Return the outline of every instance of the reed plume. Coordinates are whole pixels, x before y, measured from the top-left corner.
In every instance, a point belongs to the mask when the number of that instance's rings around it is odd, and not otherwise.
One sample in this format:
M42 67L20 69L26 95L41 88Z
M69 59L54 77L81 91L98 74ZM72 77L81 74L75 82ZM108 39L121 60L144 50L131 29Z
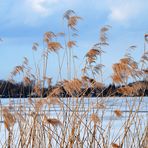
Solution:
M45 122L43 123L50 124L53 126L58 126L62 127L63 125L61 121L57 119L53 118L47 118L47 116L45 114L43 121Z
M117 117L121 117L122 115L122 111L118 109L114 110L114 112Z
M7 128L8 131L10 131L10 128L13 127L16 121L15 117L11 114L7 108L4 108L3 111L4 122L5 128Z

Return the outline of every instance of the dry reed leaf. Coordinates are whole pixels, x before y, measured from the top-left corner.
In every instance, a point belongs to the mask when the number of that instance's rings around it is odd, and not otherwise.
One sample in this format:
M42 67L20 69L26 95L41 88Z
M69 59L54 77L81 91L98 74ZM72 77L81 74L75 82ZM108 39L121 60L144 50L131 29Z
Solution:
M115 143L111 143L112 148L120 148L120 146L119 145Z
M100 123L101 120L100 119L97 114L93 113L92 115L91 113L90 120L94 122L94 124Z
M117 110L114 110L114 112L117 117L121 117L122 115L122 111L118 110L120 109L115 109Z
M5 128L7 128L7 130L10 130L10 127L13 127L16 121L15 117L11 114L7 108L5 108L1 111L3 111L3 115Z
M63 125L61 121L55 118L47 118L45 114L43 121L44 123L51 124L53 126L58 126L62 127Z

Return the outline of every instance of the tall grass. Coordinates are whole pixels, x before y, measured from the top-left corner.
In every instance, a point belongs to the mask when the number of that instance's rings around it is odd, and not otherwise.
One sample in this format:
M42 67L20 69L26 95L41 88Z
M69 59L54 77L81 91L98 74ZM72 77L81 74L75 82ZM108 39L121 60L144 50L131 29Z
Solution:
M85 58L84 66L82 69L82 77L77 77L76 65L73 48L76 48L76 44L75 37L78 33L77 24L82 18L76 15L76 13L72 10L67 10L64 15L64 26L66 21L67 30L59 33L49 32L45 32L43 40L43 48L42 60L43 66L39 68L38 61L34 59L35 71L34 75L31 71L28 58L26 56L21 65L15 67L11 74L10 80L14 81L16 75L20 74L25 85L29 85L34 80L34 88L30 95L33 93L37 94L40 98L30 98L26 99L20 98L20 103L9 106L2 106L1 108L4 124L1 123L1 130L5 130L5 138L0 140L1 147L51 147L70 148L75 147L110 148L128 148L132 147L139 148L147 148L147 127L148 125L146 116L142 116L139 112L144 99L143 94L139 97L131 98L129 102L129 97L120 98L119 101L122 99L127 103L124 105L129 112L125 112L120 109L122 105L117 108L113 108L106 103L111 99L113 104L119 100L106 97L99 97L101 93L95 99L89 98L95 88L103 88L104 85L102 68L104 67L102 60L102 54L104 54L105 46L109 46L107 35L107 33L111 27L107 25L100 29L99 38L99 42L97 43L86 53ZM130 87L127 83L140 80L146 80L147 76L148 52L146 49L147 37L145 34L145 46L143 55L141 57L140 62L136 62L132 56L132 50L136 46L131 46L123 58L122 57L118 63L113 64L112 82L117 85L124 85L124 87L118 89L117 91L125 96L133 95L139 90L145 90L148 86L140 83L136 83ZM45 86L51 87L52 78L47 75L48 63L49 54L56 54L57 56L59 73L58 72L59 78L56 87L49 91L47 97L43 99L44 89ZM62 72L64 61L66 59L67 69L67 79L63 79ZM33 56L39 47L39 43L33 43ZM83 97L90 87L93 89L88 93L88 98ZM62 97L63 89L67 94L67 98ZM61 58L60 56L60 50L64 50ZM120 122L119 127L116 128L116 123ZM62 37L65 42L60 42ZM106 116L108 116L109 120L105 120ZM108 112L109 108L111 109L109 114Z

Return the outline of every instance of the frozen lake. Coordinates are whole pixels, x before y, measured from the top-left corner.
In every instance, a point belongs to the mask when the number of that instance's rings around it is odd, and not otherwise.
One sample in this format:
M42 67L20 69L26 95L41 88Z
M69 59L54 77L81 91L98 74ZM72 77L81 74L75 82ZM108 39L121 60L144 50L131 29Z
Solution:
M59 99L63 106L62 108L58 105L56 104L51 106L50 108L46 105L42 108L42 112L40 112L40 115L45 114L48 116L53 117L59 117L62 122L63 122L65 113L67 112L70 114L75 113L75 114L79 113L78 118L83 116L87 111L90 117L92 113L96 113L101 120L101 128L106 129L110 124L111 128L110 129L109 142L116 141L117 143L119 139L118 135L122 135L124 128L122 128L125 123L125 121L129 118L130 114L134 121L135 118L139 120L140 128L141 126L141 131L144 131L144 129L147 125L148 117L148 97L138 98L140 97L119 97L121 98L113 97L106 98L102 97L104 98L77 98L79 99L73 98L63 98ZM34 106L31 105L28 101L28 99L17 99L19 98L10 99L4 98L6 99L1 99L1 108L5 107L9 107L12 113L12 114L18 111L21 105L23 115L29 115L29 114L31 110L33 111ZM0 117L0 142L2 147L3 143L7 138L7 131L4 127L3 121L3 117L1 116ZM114 112L115 110L119 110L122 112L122 116L120 118L116 116ZM135 130L135 126L131 126L131 130ZM32 99L32 102L37 102L35 101L39 99ZM18 125L16 124L14 129L15 131ZM78 109L76 109L77 104L80 104L79 105ZM87 122L85 118L84 119L84 123ZM133 131L134 135L137 132ZM16 134L17 136L17 132L16 130ZM82 130L83 132L83 127ZM1 114L2 115L2 111Z

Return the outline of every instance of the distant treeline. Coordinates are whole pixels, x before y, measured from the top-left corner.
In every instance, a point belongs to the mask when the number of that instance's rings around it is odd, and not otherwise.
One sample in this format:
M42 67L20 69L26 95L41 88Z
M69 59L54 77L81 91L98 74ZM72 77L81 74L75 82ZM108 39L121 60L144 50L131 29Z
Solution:
M148 81L140 81L131 83L125 86L124 85L120 86L116 86L113 84L107 85L109 86L104 86L99 88L91 87L86 87L88 88L83 87L79 92L74 92L72 95L68 93L67 92L61 84L61 86L57 85L53 86L52 85L47 88L41 88L40 93L41 91L40 95L36 93L35 93L34 89L35 87L35 83L33 82L28 85L26 85L22 82L18 83L13 83L9 81L1 80L0 81L0 98L20 98L33 97L37 97L41 96L44 97L51 96L50 94L52 93L53 95L53 91L56 90L57 87L58 89L57 93L54 93L54 96L61 97L81 96L88 97L95 97L120 96L148 96Z

